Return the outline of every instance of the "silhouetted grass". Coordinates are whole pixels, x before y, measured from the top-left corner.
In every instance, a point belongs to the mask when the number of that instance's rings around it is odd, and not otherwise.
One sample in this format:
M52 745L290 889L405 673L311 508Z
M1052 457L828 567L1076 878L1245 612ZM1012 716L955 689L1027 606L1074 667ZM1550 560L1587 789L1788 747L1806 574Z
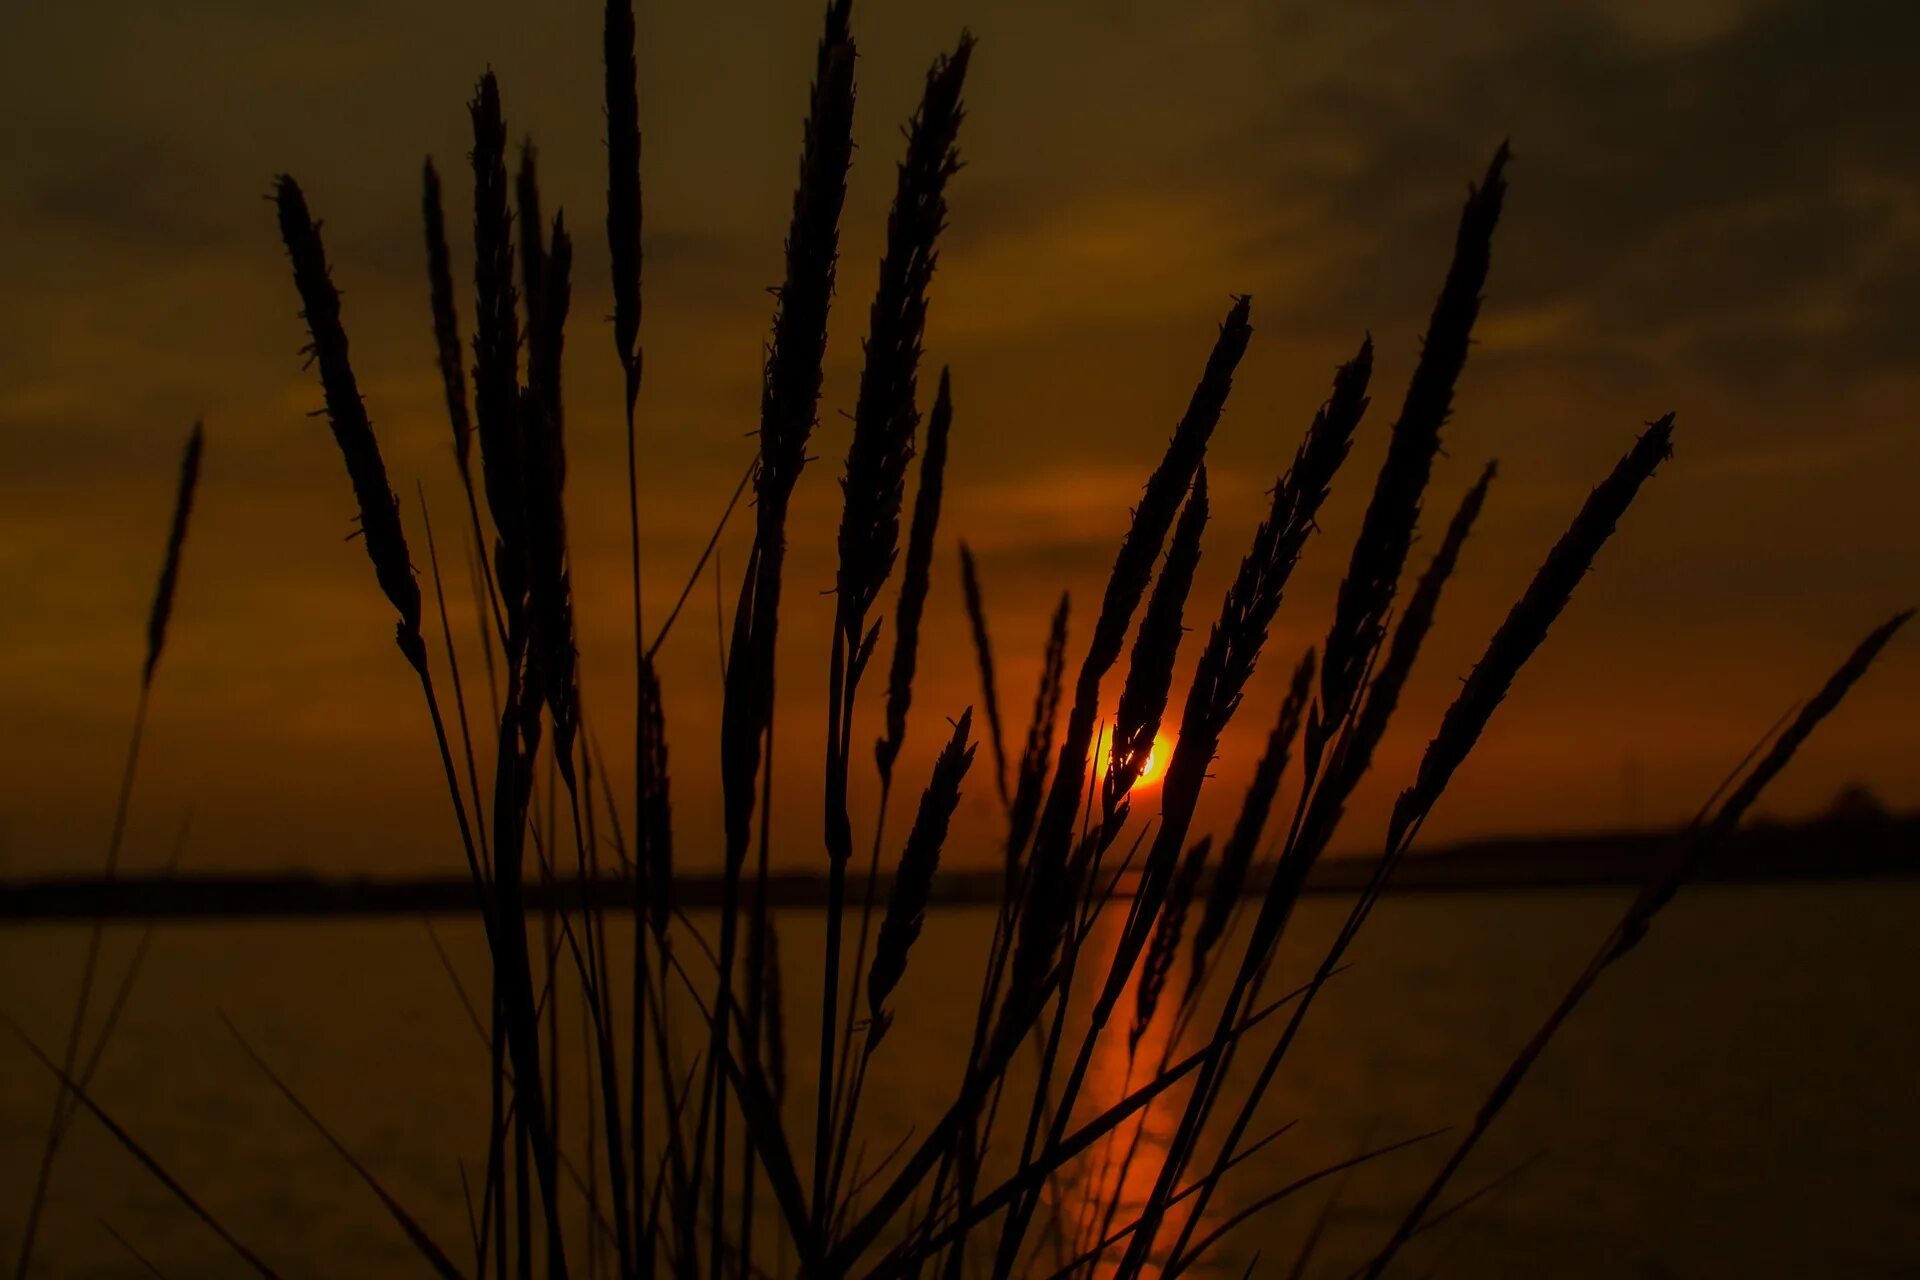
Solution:
M1428 748L1414 783L1396 800L1386 846L1374 883L1362 893L1320 966L1315 980L1323 982L1336 966L1455 769L1466 758L1513 681L1537 649L1646 480L1671 453L1672 415L1650 426L1585 503L1491 639L1482 658L1450 706ZM1267 1056L1215 1158L1214 1167L1172 1250L1176 1260L1198 1251L1188 1245L1210 1195L1312 1003L1316 988L1310 988ZM1291 876L1276 875L1249 942L1248 960L1257 960L1275 944L1299 889ZM1469 524L1489 475L1483 473L1481 484L1469 495L1455 528ZM1282 854L1282 867L1303 865L1297 844ZM1450 556L1444 545L1440 561L1450 567ZM1343 785L1330 771L1328 782ZM1204 1119L1204 1109L1190 1110Z
M1007 1008L1001 1013L1006 1036L1021 1031L1039 1011L1033 1001L1062 941L1077 892L1067 865L1088 753L1092 743L1102 681L1115 662L1170 527L1198 469L1231 389L1233 373L1251 338L1249 299L1238 298L1228 313L1200 381L1158 467L1149 478L1109 577L1089 648L1078 675L1065 737L1033 838L1028 885L1022 905Z
M969 623L994 762L996 790L1005 806L1012 808L1006 781L1006 755L992 642L976 560L968 544L964 540L958 543L963 599Z
M786 545L787 511L816 421L829 314L837 267L840 218L852 148L855 49L850 30L851 0L838 0L829 7L818 51L786 250L786 264L764 368L756 479L756 530L732 622L721 721L721 763L727 891L721 914L716 1005L730 1004L741 872L750 844L765 742L770 737L774 697L775 648ZM725 1019L716 1013L708 1019L712 1029L693 1129L692 1164L681 1190L682 1224L691 1224L725 1044ZM811 1254L813 1229L806 1230L802 1254ZM685 1256L692 1244L683 1238L677 1248ZM724 1194L716 1177L716 1197Z
M1310 647L1299 661L1233 826L1217 861L1201 919L1195 930L1187 996L1182 1001L1188 1004L1207 970L1207 960L1214 946L1225 936L1231 918L1242 897L1255 849L1259 842L1300 731L1315 670L1315 651Z
M1908 609L1875 628L1855 648L1708 818L1694 827L1677 847L1677 855L1653 874L1588 966L1497 1082L1456 1147L1365 1271L1369 1279L1383 1274L1401 1246L1416 1232L1442 1191L1503 1108L1548 1043L1602 973L1642 940L1658 912L1668 903L1708 851L1732 832L1770 781L1777 776L1817 726L1834 711L1896 633L1913 615ZM1604 505L1602 487L1589 507ZM1664 442L1657 437L1650 447L1643 436L1642 445L1655 450ZM1647 434L1655 437L1660 423Z
M1110 824L1122 816L1121 810L1152 753L1171 688L1175 661L1186 629L1183 623L1185 605L1201 555L1201 540L1209 515L1205 466L1197 472L1137 632L1127 674L1116 707L1109 740L1107 773L1103 782L1103 819Z
M189 524L199 485L204 439L203 424L196 423L184 448L172 515L147 627L147 641L128 744L114 805L102 875L109 883L115 877L123 849L154 680L164 649L179 582ZM96 919L90 927L75 1003L59 1065L59 1079L24 1221L15 1271L16 1280L24 1280L31 1266L40 1221L58 1153L72 1117L76 1096L73 1083L97 975L104 932L103 921ZM128 986L122 985L79 1079L83 1091L113 1031ZM141 958L137 954L126 973L128 985L137 973Z
M1211 851L1211 837L1202 837L1188 851L1172 881L1164 904L1158 915L1136 990L1136 1008L1133 1023L1129 1031L1129 1058L1136 1051L1140 1040L1152 1023L1182 940L1187 915Z
M922 457L905 567L895 616L895 638L888 683L885 736L876 744L876 758L884 783L891 778L892 766L904 741L917 663L919 632L930 583L934 539L940 516L948 438L952 417L949 375L943 369Z
M854 714L861 680L879 631L866 620L892 570L896 555L906 467L913 453L920 415L916 401L917 374L938 240L946 219L946 183L958 170L957 136L964 113L961 96L974 42L964 31L954 52L937 59L929 71L920 105L907 127L907 147L889 216L841 488L843 503L839 529L824 775L824 841L829 882L821 1009L820 1062L812 1181L816 1235L825 1235L835 1126L833 1091L823 1083L835 1079L846 867L855 851L848 792Z
M868 1044L876 1046L892 1023L886 1002L906 970L909 953L919 936L948 827L975 750L970 740L972 712L970 708L955 722L952 737L936 762L895 874L893 890L877 936L873 963L867 974L867 994L870 1016Z
M962 541L960 576L1005 830L1005 871L968 1043L929 1125L867 1145L859 1122L868 1069L891 1030L975 752L971 709L952 724L890 878L870 873L851 969L840 955L855 827L849 779L861 681L881 642L880 601L903 560L879 739L871 869L878 871L893 774L910 735L954 413L944 367L922 443L919 371L974 42L967 34L929 69L896 177L841 480L821 789L828 898L818 1009L795 1009L767 896L776 766L771 754L789 510L814 445L852 146L856 56L850 0L832 0L816 55L750 465L755 528L724 633L720 739L722 905L711 941L676 903L667 698L655 661L679 606L649 643L641 627L640 446L642 226L638 68L631 0L608 0L603 33L613 351L623 371L635 687L632 795L611 782L587 725L568 525L566 354L574 248L563 214L545 222L535 149L526 144L510 191L500 84L487 72L471 99L475 324L470 364L463 355L439 174L425 164L422 203L434 353L475 545L495 770L483 786L431 529L427 543L467 770L457 772L426 648L404 521L355 372L319 225L294 179L279 177L273 196L332 436L349 478L364 547L425 700L486 931L491 987L469 1012L490 1053L485 1172L469 1206L476 1275L569 1275L569 1244L585 1276L755 1276L793 1268L810 1277L1046 1272L1037 1224L1053 1209L1054 1275L1176 1275L1249 1216L1337 1173L1436 1136L1406 1136L1264 1186L1217 1221L1204 1215L1225 1178L1279 1133L1250 1138L1254 1114L1301 1026L1426 821L1671 444L1672 415L1653 423L1579 510L1461 685L1391 811L1383 856L1307 984L1275 1000L1264 987L1299 893L1386 739L1494 476L1490 465L1467 490L1431 561L1403 596L1403 581L1486 286L1509 160L1503 145L1463 207L1451 259L1319 647L1297 661L1257 760L1222 759L1294 576L1370 404L1373 342L1345 361L1268 497L1198 653L1150 821L1133 817L1135 788L1165 723L1209 516L1206 456L1252 336L1249 299L1234 297L1186 406L1128 518L1074 679L1065 728L1068 596L1053 610L1026 733L1010 770L978 565ZM1618 960L1906 620L1903 614L1872 634L1651 878L1558 1010L1523 1050L1371 1267L1384 1271L1599 972ZM64 1063L33 1051L61 1083L16 1275L25 1275L54 1154L74 1107L85 1107L260 1274L272 1275L85 1093L99 1049L75 1072L99 943L96 928ZM118 857L147 699L166 634L201 454L197 428L183 465L107 865ZM602 904L530 906L526 877L556 881L569 837L580 876L600 867L602 830L631 885L632 956L617 956ZM582 1014L585 1151L563 1136L559 999L575 986ZM1149 1105L1174 1123L1138 1217L1116 1221ZM812 1124L789 1129L789 1026L818 1019ZM360 1158L335 1143L437 1274L460 1271ZM1117 1185L1079 1205L1048 1204L1048 1182L1081 1161L1111 1169L1124 1142ZM1124 1024L1128 1074L1118 1096L1088 1116L1081 1095L1096 1055L1116 1042ZM1251 778L1227 837L1196 829L1213 776L1245 769ZM1268 832L1277 856L1246 931L1231 928ZM1189 1044L1203 984L1227 974L1216 1022ZM1229 1099L1229 1067L1243 1044L1263 1055L1244 1093ZM1300 788L1290 822L1272 816L1296 755ZM919 488L900 555L907 469L920 451ZM1114 704L1102 698L1131 634L1130 664ZM1168 1010L1170 985L1189 932L1189 974ZM1111 955L1087 943L1115 907ZM614 1010L614 972L631 975L630 1005ZM477 438L486 515L471 477ZM887 896L868 961L870 913ZM1031 1079L1009 1070L1030 1049ZM1158 1018L1167 1036L1140 1052Z

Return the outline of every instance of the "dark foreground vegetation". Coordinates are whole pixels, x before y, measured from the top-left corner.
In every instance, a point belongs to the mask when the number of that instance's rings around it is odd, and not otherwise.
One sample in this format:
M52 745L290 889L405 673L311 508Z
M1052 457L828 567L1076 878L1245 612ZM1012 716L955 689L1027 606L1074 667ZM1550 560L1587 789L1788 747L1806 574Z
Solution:
M579 683L569 563L564 365L576 221L546 215L530 146L512 173L502 87L486 73L471 99L472 337L464 346L439 171L426 163L422 195L432 330L466 510L460 514L484 587L474 640L457 643L426 510L402 511L358 384L313 194L283 174L272 196L325 412L359 512L359 538L430 722L492 970L477 1000L491 1049L492 1107L470 1188L470 1238L435 1241L367 1168L354 1164L428 1267L442 1276L619 1275L1179 1275L1249 1217L1340 1169L1302 1169L1283 1185L1235 1186L1232 1213L1207 1213L1222 1185L1266 1141L1259 1106L1310 1011L1409 856L1426 818L1673 443L1674 415L1622 426L1621 449L1485 646L1390 810L1385 843L1355 884L1346 918L1306 985L1284 992L1269 981L1272 956L1372 762L1495 477L1488 463L1419 564L1410 562L1457 382L1466 367L1508 181L1504 144L1469 191L1411 380L1379 416L1388 441L1321 645L1304 655L1264 653L1293 572L1374 400L1372 343L1360 335L1276 479L1257 530L1212 538L1239 567L1217 605L1190 597L1209 522L1206 453L1254 334L1251 298L1232 299L1169 438L1119 536L1111 575L1094 607L1057 611L1025 736L1009 738L991 671L992 636L971 562L964 581L983 678L981 704L914 716L913 683L949 448L967 448L963 371L924 395L921 344L975 45L967 34L933 63L905 137L849 432L816 433L854 116L856 53L850 0L833 0L816 53L781 283L776 289L751 483L752 552L732 589L719 758L726 821L711 929L688 920L675 869L669 714L652 662L672 623L642 617L639 517L648 465L643 404L641 148L631 3L610 0L604 36L613 355L624 372L636 706L595 705ZM790 499L815 455L843 455L818 854L826 923L819 1008L785 1008L772 900L771 732ZM888 1052L896 989L911 965L962 787L991 789L1005 818L990 895L997 917L966 1053L939 1121L916 1133L870 1133L859 1120L870 1065ZM1438 1171L1366 1271L1378 1276L1436 1216L1453 1175L1585 991L1637 944L1682 883L1729 853L1740 820L1906 618L1879 625L1737 769L1691 825L1643 861L1634 897L1559 1005L1463 1129L1385 1136L1348 1166L1428 1143ZM59 1082L17 1274L30 1270L35 1222L65 1134L83 1109L100 1121L258 1274L273 1276L273 1241L238 1241L87 1089L135 971L108 998L102 1029L86 1034L99 983L97 923L69 1036L50 1051L27 1045ZM1193 829L1222 738L1261 662L1291 670L1290 689L1229 832ZM107 867L112 878L197 478L198 431L187 455ZM1151 1162L1144 1200L1063 1205L1050 1187L1070 1164ZM1123 1099L1095 1111L1081 1096L1096 1052L1135 1052L1156 1018L1172 1024L1163 1053L1142 1056ZM575 1151L554 1125L560 1057L584 1053L593 1136ZM1164 719L1176 742L1153 815L1134 815L1131 796ZM901 743L925 720L945 745L927 778L895 778ZM557 1034L555 990L576 990L591 1017L584 1051ZM584 725L632 736L634 772L611 776ZM1173 1118L1167 1145L1146 1156L1126 1126L1150 1105ZM788 1052L818 1055L814 1096L788 1095ZM851 812L849 779L870 766L881 784L877 814ZM1171 677L1182 645L1200 645L1193 683L1176 703ZM904 838L885 827L895 781L913 798ZM863 689L885 725L869 756L858 729ZM543 887L570 878L620 886L577 900ZM1100 918L1120 922L1110 957L1083 946ZM1006 1087L1019 1054L1038 1063L1030 1090ZM623 953L606 927L617 912L635 925ZM1256 883L1253 857L1272 839L1278 855ZM544 770L559 782L543 813Z

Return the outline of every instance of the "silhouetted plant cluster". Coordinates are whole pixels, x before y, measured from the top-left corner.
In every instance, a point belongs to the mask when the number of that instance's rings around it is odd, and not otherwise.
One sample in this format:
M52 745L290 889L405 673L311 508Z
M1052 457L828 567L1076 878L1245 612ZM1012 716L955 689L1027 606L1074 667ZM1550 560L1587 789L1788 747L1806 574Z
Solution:
M1435 1135L1405 1136L1241 1201L1224 1221L1206 1213L1220 1186L1270 1136L1250 1139L1259 1105L1301 1026L1447 786L1640 491L1670 453L1672 414L1650 424L1580 508L1463 683L1391 813L1382 858L1305 986L1270 992L1274 954L1389 725L1495 474L1489 463L1462 500L1430 562L1402 593L1446 422L1471 348L1507 184L1504 145L1466 197L1450 262L1350 555L1323 645L1298 659L1233 824L1222 841L1192 829L1225 735L1261 665L1291 578L1372 403L1373 342L1338 367L1205 629L1152 820L1135 820L1132 798L1173 699L1177 656L1206 607L1192 593L1209 526L1206 456L1253 334L1251 298L1236 297L1121 540L1068 696L1068 598L1054 611L1026 730L1009 768L979 566L963 543L961 582L980 674L1007 868L967 1047L940 1111L923 1130L856 1141L869 1065L882 1055L976 751L972 708L954 714L897 857L886 860L885 812L911 719L921 621L933 579L948 447L967 447L966 421L943 368L923 438L919 370L975 42L966 34L930 67L898 171L842 475L823 776L828 899L819 1009L791 1011L768 893L777 641L791 498L811 455L852 143L856 59L850 0L832 0L818 49L762 385L751 536L726 635L721 741L723 901L711 940L676 905L668 714L649 639L641 629L642 198L639 105L631 0L608 0L604 27L612 329L624 385L636 688L632 785L599 767L579 680L567 523L563 358L573 247L562 212L546 221L531 143L510 185L502 89L488 72L472 99L472 348L462 351L440 173L427 161L422 192L431 329L476 558L490 744L475 741L437 559L428 543L456 714L449 729L422 626L422 597L402 517L358 383L318 221L293 177L277 178L273 195L325 407L357 503L363 544L424 697L484 925L492 982L473 1015L490 1048L492 1091L484 1168L470 1192L472 1262L461 1265L356 1163L423 1257L441 1275L553 1276L940 1275L1180 1275L1245 1217L1337 1170ZM1876 630L1663 867L1505 1078L1371 1267L1378 1275L1433 1211L1445 1185L1559 1024L1870 663L1905 615ZM859 696L900 559L867 879L849 879L858 833L849 801ZM557 987L575 983L588 1016L589 1143L568 1151L558 1125ZM604 845L632 886L631 954L621 954L603 910L531 910L528 877L598 876ZM201 454L195 431L153 619L140 716L164 635ZM37 1193L76 1105L96 1110L75 1053L94 970L91 952L75 1025ZM1174 1119L1142 1204L1121 1203L1149 1104ZM808 1123L792 1122L790 1033L817 1020L818 1075ZM1125 1032L1124 1096L1096 1111L1081 1103L1095 1052ZM1091 1161L1094 1200L1062 1207L1053 1180ZM273 1273L143 1153L143 1158L262 1275ZM545 759L563 789L542 815L535 785ZM1087 947L1097 921L1118 917L1111 955ZM1157 1053L1135 1062L1157 1018L1171 1025ZM1036 1061L1032 1082L1008 1089L1023 1047ZM917 491L900 555L906 487L918 453ZM1109 724L1100 716L1123 652L1128 657ZM1272 849L1272 874L1250 895L1261 848ZM1281 793L1297 758L1297 794L1287 821ZM844 941L862 888L850 968Z

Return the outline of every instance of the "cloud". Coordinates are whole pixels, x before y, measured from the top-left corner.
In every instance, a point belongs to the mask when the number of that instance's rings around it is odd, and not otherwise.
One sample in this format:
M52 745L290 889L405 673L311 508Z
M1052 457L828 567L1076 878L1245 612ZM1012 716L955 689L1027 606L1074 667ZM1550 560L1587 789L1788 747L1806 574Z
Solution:
M1627 7L1443 5L1388 32L1346 37L1364 69L1299 88L1285 84L1206 153L1246 153L1258 188L1288 197L1304 182L1322 194L1325 224L1372 226L1378 239L1348 273L1329 273L1338 305L1366 311L1407 274L1431 273L1429 229L1450 219L1464 179L1478 173L1495 140L1513 137L1515 186L1495 272L1500 303L1535 318L1524 343L1533 353L1567 360L1614 354L1642 367L1686 367L1711 376L1780 382L1818 369L1836 375L1911 363L1908 320L1892 300L1913 286L1920 257L1920 155L1907 142L1920 97L1903 52L1920 44L1920 9L1886 0L1797 0L1745 6L1721 4L1703 20L1652 36Z

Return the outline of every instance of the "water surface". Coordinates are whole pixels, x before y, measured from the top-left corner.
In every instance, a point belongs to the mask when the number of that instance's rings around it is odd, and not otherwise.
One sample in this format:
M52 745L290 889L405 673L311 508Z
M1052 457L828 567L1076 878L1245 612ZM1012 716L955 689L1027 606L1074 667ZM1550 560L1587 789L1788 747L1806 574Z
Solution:
M1643 948L1608 976L1549 1051L1455 1186L1465 1193L1534 1157L1521 1177L1417 1243L1404 1273L1470 1276L1920 1276L1920 1100L1920 886L1907 881L1694 888L1682 896ZM97 1098L236 1231L290 1276L415 1276L421 1265L364 1187L244 1058L218 1020L223 1011L456 1257L468 1256L459 1161L477 1178L486 1100L486 1057L419 920L164 924L120 1034L96 1081ZM1385 902L1313 1013L1253 1128L1296 1127L1234 1174L1211 1211L1215 1219L1276 1186L1373 1144L1468 1119L1494 1077L1564 988L1621 907L1618 892L1413 895ZM245 1274L220 1246L91 1122L82 1121L61 1158L35 1274L55 1278L145 1275L101 1227L109 1222L173 1277ZM957 1081L992 913L959 908L933 915L898 998L899 1020L876 1059L862 1115L868 1161L935 1117ZM1437 1143L1378 1161L1341 1183L1309 1275L1342 1277L1367 1257L1444 1151ZM58 1045L85 935L79 926L29 926L0 933L0 1004L45 1045ZM0 1041L0 1248L12 1262L52 1084L18 1047ZM786 1118L804 1155L810 1129L820 916L798 911L782 915L792 1083ZM1239 1277L1257 1251L1261 1273L1285 1274L1336 1184L1330 1179L1249 1221L1197 1273ZM1275 981L1289 986L1316 958L1347 903L1327 897L1303 903ZM1110 1036L1095 1059L1083 1109L1120 1097L1128 1070L1123 1036ZM1170 1115L1151 1113L1122 1201L1144 1194ZM435 927L469 982L480 976L478 926L456 919ZM569 1092L561 1123L583 1144L585 1099ZM1113 1164L1093 1161L1063 1187L1113 1177ZM107 953L117 967L137 930L116 926ZM1001 1132L1011 1144L1026 1113L1016 1107ZM1157 1058L1164 1020L1139 1052Z

